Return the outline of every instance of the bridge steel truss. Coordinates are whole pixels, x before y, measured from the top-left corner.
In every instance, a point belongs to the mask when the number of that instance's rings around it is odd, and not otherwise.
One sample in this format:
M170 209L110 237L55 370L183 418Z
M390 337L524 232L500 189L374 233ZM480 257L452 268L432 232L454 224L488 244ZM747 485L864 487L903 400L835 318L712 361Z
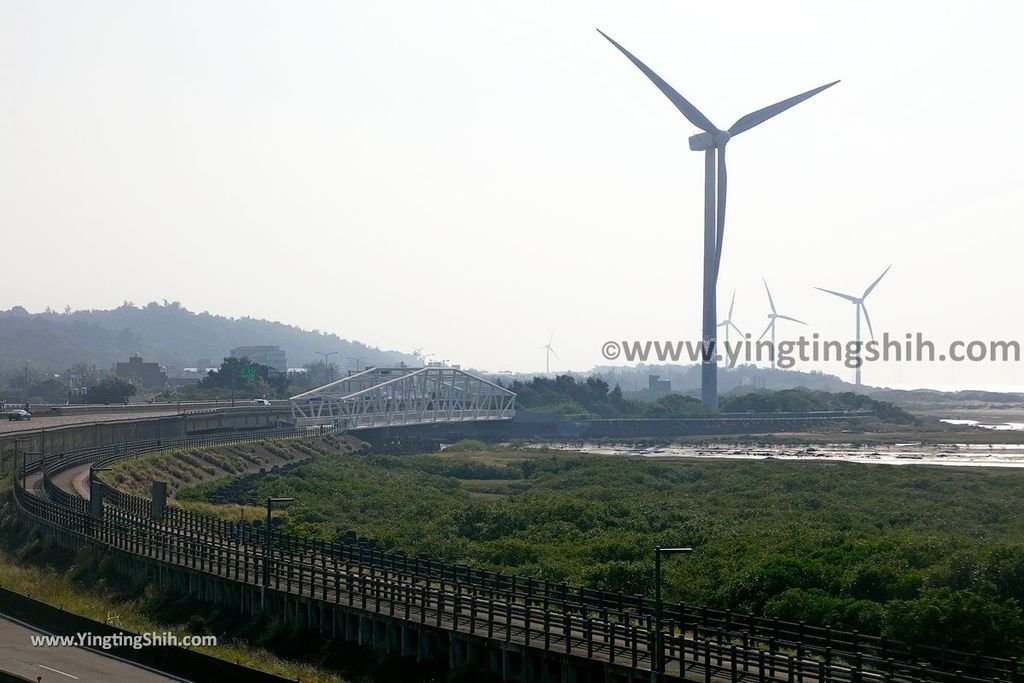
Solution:
M514 417L516 393L457 368L441 366L428 366L419 368L370 368L290 398L293 423L296 427L327 426L348 430L401 425L499 420L509 420Z

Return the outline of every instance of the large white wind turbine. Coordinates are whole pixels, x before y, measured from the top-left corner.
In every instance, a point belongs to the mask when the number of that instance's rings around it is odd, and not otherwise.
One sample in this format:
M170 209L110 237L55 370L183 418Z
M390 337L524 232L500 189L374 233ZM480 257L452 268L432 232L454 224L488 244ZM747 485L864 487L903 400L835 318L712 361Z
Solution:
M537 348L546 350L546 373L550 373L550 356L553 354L557 358L559 358L558 354L553 350L551 343L553 340L553 331L551 332L548 343Z
M855 323L857 356L859 357L861 346L861 328L860 321L862 312L872 340L874 340L872 325L866 308L864 302L867 297L879 283L891 268L891 264L878 278L867 287L863 294L859 297L838 292L819 287L814 288L846 300L854 304L855 308L856 324ZM861 386L861 371L860 362L855 369L855 385Z
M744 333L735 324L733 320L733 315L736 293L734 289L731 301L728 314L726 319L718 323L718 327L725 327L725 340L727 344L729 340L729 332L730 328L734 330L739 334L742 339Z
M776 363L777 351L775 330L777 320L785 320L795 322L806 326L805 322L789 316L778 314L769 288L765 279L763 279L767 294L771 310L772 311L768 314L769 322L762 335L758 338L759 342L771 331L771 347L772 369L776 369Z
M839 82L835 81L740 117L728 130L720 130L695 107L649 68L623 47L599 30L599 32L643 72L692 124L704 131L689 138L690 150L705 152L705 205L703 287L703 334L706 351L701 373L702 401L706 407L717 407L717 368L716 329L717 283L724 233L727 185L725 147L731 138L756 126ZM717 169L717 199L716 194L716 165Z

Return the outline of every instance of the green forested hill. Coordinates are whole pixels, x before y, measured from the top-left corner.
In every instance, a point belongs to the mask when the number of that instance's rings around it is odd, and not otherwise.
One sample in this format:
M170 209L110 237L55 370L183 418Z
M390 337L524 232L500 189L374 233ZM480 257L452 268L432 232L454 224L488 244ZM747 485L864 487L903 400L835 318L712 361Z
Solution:
M115 362L126 360L131 354L139 353L146 359L177 367L191 367L199 358L209 358L217 364L234 347L245 345L279 345L286 351L290 367L297 367L317 360L316 351L338 351L339 364L345 366L345 356L363 357L368 364L394 364L414 361L411 355L371 347L330 334L309 331L281 323L244 317L234 318L189 311L176 302L152 303L140 307L127 303L117 308L105 310L29 313L19 306L0 313L0 369L12 370L30 362L34 369L57 371L79 364L108 368Z

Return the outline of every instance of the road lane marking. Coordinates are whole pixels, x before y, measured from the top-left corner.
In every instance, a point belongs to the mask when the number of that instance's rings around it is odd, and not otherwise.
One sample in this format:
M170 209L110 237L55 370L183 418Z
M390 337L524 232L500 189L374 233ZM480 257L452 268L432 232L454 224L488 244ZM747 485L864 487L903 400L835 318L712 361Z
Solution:
M39 667L76 680L79 680L78 677L56 669L41 664L37 664Z

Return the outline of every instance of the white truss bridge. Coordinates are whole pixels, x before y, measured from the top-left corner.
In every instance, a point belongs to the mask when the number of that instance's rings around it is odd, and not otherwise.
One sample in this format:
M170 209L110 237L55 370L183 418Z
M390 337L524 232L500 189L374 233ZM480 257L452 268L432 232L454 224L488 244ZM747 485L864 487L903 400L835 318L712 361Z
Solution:
M370 368L290 398L292 415L295 426L329 426L347 430L403 425L481 421L508 420L514 418L516 393L457 368L431 365L418 368Z

